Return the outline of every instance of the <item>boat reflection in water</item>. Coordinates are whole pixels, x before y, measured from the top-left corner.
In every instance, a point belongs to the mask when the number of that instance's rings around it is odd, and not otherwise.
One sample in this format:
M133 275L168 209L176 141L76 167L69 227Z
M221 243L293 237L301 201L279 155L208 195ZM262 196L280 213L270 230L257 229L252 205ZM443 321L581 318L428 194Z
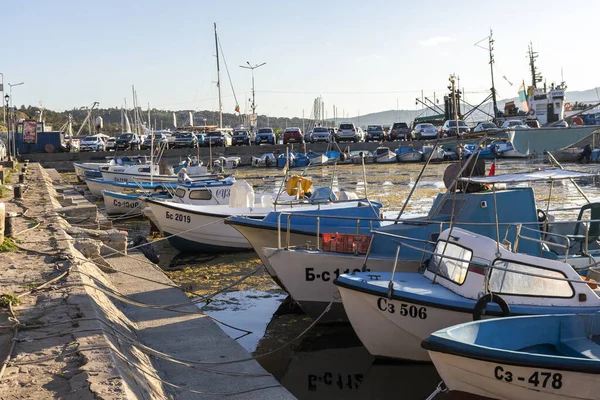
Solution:
M433 365L428 363L394 363L375 360L362 345L349 324L336 324L338 325L315 326L300 339L283 349L257 359L262 366L279 380L297 399L391 399L422 400L427 398L438 385L440 379ZM290 303L284 302L276 312L268 325L264 336L259 343L255 356L272 351L298 335L311 324L311 320L294 310L290 310ZM434 399L448 399L448 395L440 394Z

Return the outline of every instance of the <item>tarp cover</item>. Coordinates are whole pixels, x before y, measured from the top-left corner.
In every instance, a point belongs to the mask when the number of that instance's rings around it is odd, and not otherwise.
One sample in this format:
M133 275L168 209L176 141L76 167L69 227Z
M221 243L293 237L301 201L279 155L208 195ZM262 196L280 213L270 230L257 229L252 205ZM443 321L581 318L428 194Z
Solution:
M543 170L535 171L511 174L504 174L491 176L465 177L460 178L461 181L468 181L483 184L506 183L512 183L525 182L540 181L555 180L574 179L594 176L597 174L557 169L547 169Z

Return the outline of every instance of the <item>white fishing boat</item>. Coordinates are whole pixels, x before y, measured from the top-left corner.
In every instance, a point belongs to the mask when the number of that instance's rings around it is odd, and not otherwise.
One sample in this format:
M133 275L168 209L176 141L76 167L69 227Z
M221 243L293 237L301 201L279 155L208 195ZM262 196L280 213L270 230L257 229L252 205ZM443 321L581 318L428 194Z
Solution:
M559 313L586 313L600 311L600 291L579 275L565 259L560 260L513 252L507 244L458 228L442 231L433 251L423 251L432 255L424 273L392 272L364 272L342 275L334 282L340 292L345 310L354 329L369 352L376 356L417 361L429 361L429 355L421 346L421 342L434 332L446 327L481 319L484 315L498 317L525 315L543 315ZM419 248L401 240L398 245L404 248Z
M457 159L456 153L452 151L444 149L441 145L437 146L426 144L422 147L421 151L423 155L422 157L425 161L429 158L431 153L433 152L433 155L431 155L431 161L448 161Z
M261 199L261 203L256 204L254 190L244 181L236 181L231 190L231 197L229 205L217 205L205 206L181 204L168 201L162 201L151 199L145 199L157 223L157 225L168 237L172 245L182 251L209 252L236 251L249 250L253 247L244 236L232 227L223 223L227 218L234 215L242 215L250 219L263 219L266 215L275 210L272 196L266 196ZM294 201L277 206L277 210L299 212L324 209L355 207L359 202L353 201L340 203L322 202L312 202L304 200Z
M283 288L287 291L306 314L313 318L319 317L333 300L330 310L320 318L320 323L347 322L347 317L333 281L342 274L362 271L365 266L364 252L357 253L325 252L314 249L304 249L299 246L294 248L263 247L262 253ZM374 258L368 261L368 267L364 271L391 271L393 266L388 259ZM417 271L419 267L419 261L407 262L402 264L402 271ZM316 242L317 238L313 238L312 243ZM346 236L357 236L349 234Z
M397 161L396 158L396 153L392 152L389 147L378 147L373 154L373 162L378 163L394 163Z
M142 215L142 208L141 203L138 198L141 194L129 193L122 193L105 190L102 193L106 212L109 216L126 215L129 217L133 217Z
M412 146L401 146L395 150L395 155L396 161L401 162L417 162L421 161L423 157L423 153L417 150Z
M326 155L319 153L314 152L312 151L305 153L309 160L309 165L315 166L316 165L323 165L328 163L329 159Z
M178 182L178 176L173 173L169 174L160 174L159 165L153 164L154 165L149 164L145 165L134 165L126 167L123 171L102 171L102 178L107 181L126 182ZM186 167L187 174L191 180L215 179L216 175L210 174L205 166L193 166L189 167Z
M240 165L241 161L241 157L233 156L227 157L221 156L213 160L213 168L233 169L238 167Z
M251 165L254 167L273 167L277 165L277 160L274 154L272 153L265 153L260 157L256 157L252 156L251 159Z
M516 317L471 322L443 329L434 333L421 344L428 350L434 364L449 391L466 393L487 398L514 400L562 400L573 399L590 400L599 398L600 386L600 323L600 313L587 314L553 315Z

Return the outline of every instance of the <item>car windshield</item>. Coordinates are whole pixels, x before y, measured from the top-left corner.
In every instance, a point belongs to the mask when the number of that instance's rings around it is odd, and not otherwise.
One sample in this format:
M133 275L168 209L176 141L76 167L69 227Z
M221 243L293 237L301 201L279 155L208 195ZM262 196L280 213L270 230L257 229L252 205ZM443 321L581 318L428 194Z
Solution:
M509 121L509 126L522 125L522 121Z
M259 134L264 133L273 133L272 129L268 128L261 128L263 129L259 129L258 132Z
M379 125L371 125L367 127L367 130L370 131L379 131L383 130L381 126Z
M456 120L448 120L449 126L455 127L456 125ZM462 127L466 126L466 123L464 121L460 120L458 121L458 125Z
M133 138L133 134L127 133L129 134L123 134L118 137L121 139L131 139Z
M405 123L396 123L394 124L392 129L407 128L408 128L408 125Z
M178 133L176 137L179 138L190 138L192 137L192 133L186 132L181 132L183 133Z
M219 137L223 135L221 132L210 132L206 135L209 137Z
M482 124L482 128L487 129L491 129L496 128L496 125L492 124L493 123L489 123L487 124Z
M328 134L329 130L326 128L321 127L317 127L313 129L313 131L314 133L319 132L327 132Z
M247 135L247 132L245 131L238 131L234 132L234 135Z
M340 124L340 129L345 130L354 129L354 125L352 124Z
M96 141L98 138L94 136L87 136L89 137L85 137L84 140L85 141Z
M420 124L421 129L431 129L431 128L435 129L435 127L431 124Z

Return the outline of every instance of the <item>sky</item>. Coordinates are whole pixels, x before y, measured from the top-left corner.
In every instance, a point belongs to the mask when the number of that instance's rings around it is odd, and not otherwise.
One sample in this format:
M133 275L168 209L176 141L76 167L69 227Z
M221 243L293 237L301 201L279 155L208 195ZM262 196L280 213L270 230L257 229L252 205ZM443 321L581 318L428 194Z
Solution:
M450 1L358 0L295 1L281 0L244 2L191 0L51 1L3 1L0 23L7 37L0 47L0 70L8 93L8 84L25 83L12 89L14 105L29 104L59 111L88 106L97 100L102 108L132 106L132 84L143 108L207 110L218 111L218 97L214 29L216 22L221 46L221 86L224 112L233 112L237 102L243 112L250 111L248 100L251 96L251 71L239 65L267 63L254 71L257 114L273 116L310 116L313 100L321 95L328 117L333 117L333 106L337 108L338 118L394 109L416 109L415 97L440 98L447 90L449 74L456 74L468 102L474 104L486 97L491 86L488 52L474 45L493 30L496 90L500 99L515 97L521 82L530 80L526 48L530 40L539 55L537 67L548 82L561 82L561 71L570 91L590 89L600 85L597 69L600 56L595 49L595 16L600 15L600 1L578 1L576 9L568 8L564 1Z

